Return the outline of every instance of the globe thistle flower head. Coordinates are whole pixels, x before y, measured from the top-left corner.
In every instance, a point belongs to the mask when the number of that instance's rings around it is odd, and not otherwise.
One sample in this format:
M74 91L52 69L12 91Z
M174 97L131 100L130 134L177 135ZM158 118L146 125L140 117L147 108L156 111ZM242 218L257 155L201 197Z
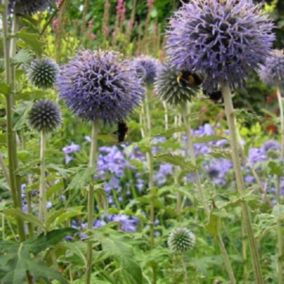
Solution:
M31 82L31 83L37 87L46 89L47 88L51 88L54 84L55 83L58 72L58 67L56 63L49 59L37 59L32 62L30 67L28 70L28 75Z
M265 64L260 67L259 71L259 75L262 80L269 85L279 86L283 87L284 85L284 50L273 50L270 55L266 59Z
M59 108L56 104L51 101L47 100L40 100L34 104L29 113L28 118L29 123L32 128L39 132L43 131L46 132L51 132L57 128L60 125L61 121L61 116Z
M161 67L161 65L160 61L152 57L143 55L134 59L133 63L137 76L143 80L146 84L153 84L158 72Z
M252 0L192 0L191 2L182 6L174 15L170 22L170 26L167 32L166 41L166 47L169 58L172 64L181 70L188 69L194 72L200 72L205 75L204 88L209 91L216 91L220 85L227 84L233 89L242 86L246 78L251 71L257 70L260 64L264 63L265 58L270 52L275 37L272 32L273 24L268 20L267 16L261 13L261 6L253 4Z
M179 71L172 67L168 63L161 68L161 69L157 76L155 83L155 91L162 100L170 104L177 105L185 103L186 101L190 101L197 91L199 86L201 83L201 79L199 76L188 71Z
M61 69L57 80L57 84L61 97L75 114L84 119L91 121L95 121L99 120L106 123L123 122L126 117L140 102L144 94L144 89L131 68L126 62L121 60L118 53L106 51L92 51L86 50L78 53L78 55Z
M37 12L43 11L45 10L54 3L54 0L10 0L9 3L9 12L11 13L15 12L17 15L21 15L25 16L28 15L32 15L36 13Z
M171 250L176 253L185 253L194 247L195 243L195 235L189 230L185 228L178 228L173 230L170 234L168 238L168 245Z

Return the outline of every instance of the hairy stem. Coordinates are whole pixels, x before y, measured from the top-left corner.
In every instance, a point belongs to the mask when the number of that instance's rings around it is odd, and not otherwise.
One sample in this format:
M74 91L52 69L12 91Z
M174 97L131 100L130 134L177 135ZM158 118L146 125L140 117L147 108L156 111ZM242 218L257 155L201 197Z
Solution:
M97 140L99 130L99 126L97 122L93 122L92 127L91 144L89 160L89 167L96 171L97 159L98 154L97 147L98 149ZM94 185L91 183L88 188L88 193L87 214L88 229L90 232L93 228L94 216ZM93 258L92 241L90 240L87 244L87 257L86 278L86 284L91 284L91 280L92 268Z
M193 140L191 122L189 115L190 113L190 104L186 104L186 105L183 109L183 116L184 122L186 129L187 142L186 147L186 156L191 158L190 159L192 164L195 168L197 165L196 156L195 154ZM209 213L209 208L206 200L204 194L200 176L199 172L196 168L193 173L194 174L194 178L196 181L197 188L199 195L201 201L204 209L208 217Z
M11 61L11 56L13 56L16 45L16 39L10 42L9 37L8 10L9 0L4 0L4 7L2 16L3 34L3 49L4 53L5 75L5 80L6 84L10 86L10 91L6 98L7 127L8 158L9 182L13 203L15 208L22 211L21 198L21 194L19 185L17 183L17 179L16 175L17 169L17 156L16 139L15 132L13 128L14 102L14 98L15 82L12 78L13 69ZM19 236L21 241L25 240L24 225L23 220L17 217L17 224ZM16 24L16 18L14 14L13 21L13 31L15 34Z
M231 152L236 180L237 190L242 197L244 188L244 183L242 173L240 158L239 156L240 152L240 148L238 144L235 115L234 109L232 101L232 95L229 86L225 85L222 88L223 98L224 96L225 111L230 133L230 138ZM242 221L244 225L246 232L248 238L254 272L256 284L263 284L264 282L261 270L260 259L253 231L249 213L249 209L247 204L245 200L241 200L242 217Z
M46 180L45 176L46 174L45 157L46 149L46 135L45 131L41 131L40 136L40 178L39 197L39 218L45 227L47 216L47 199L46 184Z
M187 268L187 264L184 254L182 257L182 264L184 276L184 284L190 284L188 274Z
M164 122L165 130L167 131L169 128L169 122L168 111L168 107L166 102L163 102L164 112Z
M219 230L218 231L218 241L219 245L223 258L224 263L230 280L230 284L235 284L237 283L236 280L232 266L230 259L223 241L223 239Z
M284 256L283 249L283 239L282 226L282 222L280 217L281 213L281 211L280 207L278 209L279 213L277 219L277 266L278 284L283 283L283 254ZM284 158L284 119L283 104L280 89L281 88L277 87L277 95L280 113L280 121L281 127L280 125L281 141L281 153L280 158L282 162ZM279 176L278 178L277 185L277 189L276 196L277 204L280 206L281 202L281 185L280 187L281 180Z
M151 248L153 248L155 244L154 234L155 212L155 203L154 205L155 197L154 178L153 163L153 157L151 147L149 149L146 153L146 157L148 168L149 175L148 180L148 187L151 198L150 205L150 242ZM149 88L146 93L145 99L143 105L143 111L145 115L144 126L144 132L146 136L149 140L150 142L150 146L151 146L152 129L152 125L150 109L150 103L151 89ZM156 269L154 264L152 268L153 272L153 276L152 283L155 284L156 282Z

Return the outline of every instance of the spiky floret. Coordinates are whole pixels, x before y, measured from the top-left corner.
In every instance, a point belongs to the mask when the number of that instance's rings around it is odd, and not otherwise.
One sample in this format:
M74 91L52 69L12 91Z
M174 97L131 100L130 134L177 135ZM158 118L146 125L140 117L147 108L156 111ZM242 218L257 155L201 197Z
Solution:
M141 55L133 60L133 65L138 77L142 79L146 84L153 84L154 81L161 67L161 65L160 61L155 58L149 56L143 55Z
M61 68L57 83L61 98L65 101L68 106L75 114L84 119L91 121L95 121L100 120L107 123L119 122L123 121L130 112L140 103L144 93L144 89L141 84L135 73L131 68L128 63L122 61L120 55L114 52L106 51L92 51L86 50L78 53L76 57L67 64Z
M184 4L175 14L170 22L170 26L167 32L166 39L166 47L168 55L173 65L181 70L186 69L195 72L200 72L205 75L204 87L209 91L216 91L220 85L227 84L233 89L242 86L249 73L254 70L257 70L260 64L264 63L266 56L269 55L275 37L272 31L273 25L261 11L260 5L255 5L252 0L228 0L224 1L212 0L192 0L189 4Z
M273 50L271 54L267 57L264 65L262 65L259 71L259 75L262 80L266 83L270 85L280 86L284 87L284 50Z
M37 59L32 62L30 67L28 70L28 75L30 80L32 84L40 88L49 88L53 86L56 80L56 79L58 72L58 67L56 63L51 60L46 58L47 59Z
M54 130L60 125L61 121L61 116L59 108L56 104L51 101L47 100L40 100L35 103L29 113L28 118L29 123L32 128L38 131L50 132Z
M15 10L16 15L31 15L36 13L37 12L46 10L46 9L54 3L54 0L10 0L9 3L9 10L12 14Z
M168 238L168 245L171 250L176 253L184 253L193 248L195 244L195 235L189 230L185 228L176 228L178 229L174 229L170 234Z
M162 100L168 103L175 105L182 104L186 102L191 100L192 96L194 96L197 90L199 85L201 84L201 80L199 76L188 71L177 71L173 66L172 68L169 64L165 64L158 74L155 83L155 91Z

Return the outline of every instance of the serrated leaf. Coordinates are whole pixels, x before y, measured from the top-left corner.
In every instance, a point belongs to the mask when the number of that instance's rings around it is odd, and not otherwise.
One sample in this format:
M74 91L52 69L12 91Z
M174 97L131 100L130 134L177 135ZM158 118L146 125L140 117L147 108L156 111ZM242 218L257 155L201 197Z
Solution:
M3 211L4 214L9 217L14 219L16 218L20 218L24 221L31 223L41 228L43 228L43 224L41 223L39 219L34 216L30 214L25 213L18 209L12 208L11 208Z
M55 245L68 235L72 235L77 232L77 230L73 228L66 228L62 229L59 229L51 231L46 234L42 234L36 238L29 240L24 242L24 244L30 246L30 252L37 254L42 251L46 249Z
M86 168L86 167L83 168L84 167L80 168L71 181L67 189L67 190L74 189L82 189L86 187L86 186L94 181L94 176L96 172L96 167L90 167Z
M214 135L204 135L206 136L198 137L194 137L193 139L193 143L205 143L217 141L226 139L225 137Z
M41 55L43 51L43 44L40 40L40 36L38 34L34 33L30 33L23 30L17 33L17 37L22 40L24 41L27 46L28 47L34 51L37 55ZM20 46L20 43L19 44Z

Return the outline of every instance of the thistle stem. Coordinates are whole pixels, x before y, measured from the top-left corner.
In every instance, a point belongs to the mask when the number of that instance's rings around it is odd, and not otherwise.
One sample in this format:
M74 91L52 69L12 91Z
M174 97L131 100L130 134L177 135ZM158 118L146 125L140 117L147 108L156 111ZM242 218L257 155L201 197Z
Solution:
M234 107L233 107L231 90L230 90L229 86L225 85L222 87L223 99L224 97L225 111L226 115L230 133L230 138L231 152L236 180L237 190L241 197L243 194L244 186L243 175L242 177L241 167L240 156L239 158L240 148L238 142L236 126ZM250 250L252 258L253 266L255 277L255 283L259 284L263 284L264 282L261 270L260 259L251 223L248 206L244 199L241 202L242 215L242 219L250 245Z
M218 241L221 252L223 256L223 260L230 280L230 284L235 284L237 283L236 280L229 256L227 252L226 248L224 244L223 239L219 230L218 231Z
M45 159L46 147L46 135L45 131L41 131L40 136L40 178L39 197L39 218L45 227L47 216L47 202L46 183L45 177L46 171Z
M95 172L97 164L98 150L97 139L99 130L99 126L97 122L93 122L92 127L91 144L89 160L89 167L94 169ZM94 188L93 184L90 184L88 188L88 194L87 213L87 217L88 229L90 232L93 228L94 216ZM92 241L88 241L87 246L87 257L86 278L86 284L91 284L92 265L93 261L93 254Z
M5 80L6 84L10 86L11 91L7 94L6 99L7 126L7 135L8 153L8 157L9 183L14 206L17 210L22 210L21 197L20 187L17 183L17 179L16 175L17 169L17 157L16 140L15 133L13 129L14 100L14 95L15 83L12 79L12 70L13 70L10 56L13 56L13 53L16 47L16 42L15 38L12 42L14 46L10 46L9 36L8 13L9 0L4 0L4 7L2 15L3 35L3 49L4 53L5 75ZM19 236L21 241L25 240L24 224L22 219L17 218L17 224ZM14 14L13 21L13 27L16 28L16 18ZM14 28L13 30L14 34L15 32Z
M153 157L151 149L152 124L151 118L150 107L150 98L151 92L150 88L149 88L146 93L145 99L143 105L143 111L145 115L144 126L144 132L147 138L149 139L150 143L150 147L148 151L146 153L146 157L149 175L148 182L148 187L150 195L150 242L151 248L153 248L155 244L154 234L155 212L155 203L154 205L155 197L154 178L153 161ZM155 284L156 282L156 269L154 264L152 268L153 272L153 276L152 283Z
M186 256L182 256L182 262L184 277L184 283L186 284L190 284L188 276L187 267L187 263L185 257Z
M166 102L163 102L164 112L164 122L165 130L167 131L169 128L169 122L168 111L168 107Z
M192 164L195 168L197 166L196 157L194 149L193 139L192 132L191 121L189 117L190 111L190 105L188 102L183 109L183 114L184 122L186 129L187 142L186 145L186 156L191 158L190 159ZM209 208L206 200L204 194L200 176L199 172L196 168L193 173L196 181L198 193L199 193L199 197L202 203L204 209L208 217L209 213Z
M283 282L283 254L284 256L283 249L283 241L282 224L280 216L281 212L281 211L280 207L278 209L279 213L277 219L277 266L278 284L282 284ZM284 155L284 119L283 104L279 85L277 88L277 95L280 113L280 121L281 125L280 129L281 135L281 153L280 158L283 163ZM280 206L281 202L281 187L280 185L281 181L279 176L278 178L277 185L277 189L276 196L277 204Z

